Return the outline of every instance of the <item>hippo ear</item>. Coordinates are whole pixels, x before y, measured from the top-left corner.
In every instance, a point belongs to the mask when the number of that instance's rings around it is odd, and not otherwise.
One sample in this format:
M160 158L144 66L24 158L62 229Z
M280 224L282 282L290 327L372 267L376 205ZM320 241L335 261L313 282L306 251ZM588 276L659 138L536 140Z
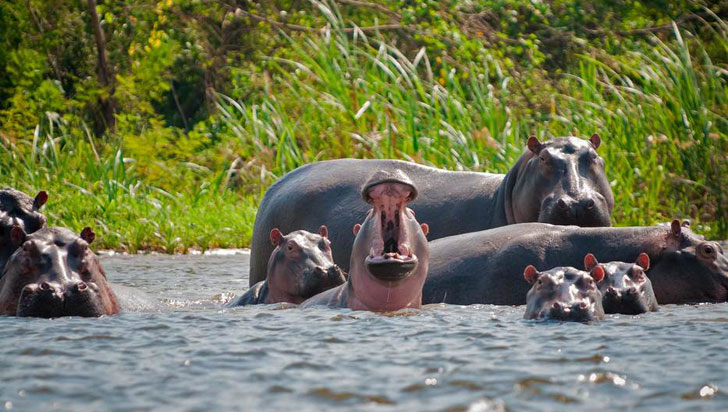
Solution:
M358 223L354 225L353 230L353 234L356 236L359 232L361 228L361 224L358 224Z
M524 270L524 277L527 282L531 284L535 282L540 275L540 274L537 270L533 265L528 265Z
M641 267L644 271L648 270L650 266L650 260L649 256L645 253L643 251L638 257L636 261L636 264Z
M585 256L584 261L584 266L586 271L591 271L594 267L598 265L598 262L596 258L593 254L589 253Z
M34 210L38 210L46 203L48 199L48 195L46 191L40 191L36 196L33 203L33 208Z
M88 227L84 227L80 234L80 237L89 244L90 244L94 241L96 236L91 227L86 226Z
M599 135L596 133L594 133L589 140L595 150L598 149L601 143L601 139Z
M598 283L602 281L605 275L605 273L604 269L602 265L596 265L590 272L591 277L593 278L596 283Z
M429 232L429 225L426 223L422 223L420 226L425 236L427 236Z
M686 219L687 220L683 220L682 225L682 227L689 228L690 228L691 224L690 220Z
M14 225L10 232L10 236L11 244L17 248L18 247L25 242L26 238L26 234L24 230L18 225Z
M276 246L280 245L283 241L284 236L283 235L278 228L273 228L270 233L269 237L271 242L274 246Z
M530 136L528 140L527 145L530 151L535 154L538 155L542 149L544 145L540 142L536 136Z
M319 229L319 233L322 237L327 238L328 238L328 229L326 225L321 225Z
M681 224L679 220L676 219L671 222L671 232L674 236L678 236L680 235L682 230L680 229L682 228Z

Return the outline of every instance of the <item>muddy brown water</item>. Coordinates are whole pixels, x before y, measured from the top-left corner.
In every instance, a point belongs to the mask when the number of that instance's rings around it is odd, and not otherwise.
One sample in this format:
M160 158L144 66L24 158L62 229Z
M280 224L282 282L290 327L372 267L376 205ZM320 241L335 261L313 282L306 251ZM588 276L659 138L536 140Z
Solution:
M728 304L663 306L660 312L637 316L609 316L605 321L589 324L523 321L523 307L433 305L417 310L388 315L316 308L303 310L276 305L224 309L221 303L247 288L248 254L185 256L145 255L104 257L102 261L110 279L119 284L136 287L165 302L162 311L136 312L97 319L66 318L49 320L0 317L0 409L90 411L123 410L267 410L304 411L337 410L387 411L590 410L623 409L648 410L728 410Z

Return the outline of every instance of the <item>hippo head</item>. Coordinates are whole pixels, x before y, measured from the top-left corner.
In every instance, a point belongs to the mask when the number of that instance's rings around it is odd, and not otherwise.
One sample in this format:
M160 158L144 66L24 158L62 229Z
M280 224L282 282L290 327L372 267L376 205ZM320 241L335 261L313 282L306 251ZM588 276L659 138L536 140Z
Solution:
M48 196L46 192L42 191L37 194L35 198L31 198L24 193L10 188L0 190L0 273L10 255L20 246L26 234L33 233L46 225L46 217L38 211L46 203ZM13 228L19 228L22 232L22 236L19 236L20 232L15 229L15 235L12 236Z
M417 197L417 189L405 173L398 169L393 171L378 171L362 187L362 198L372 206L363 224L354 226L355 239L350 262L350 281L358 298L369 301L362 303L371 310L396 310L405 307L420 307L422 288L427 272L429 251L426 235L429 229L426 224L418 224L414 212L406 206Z
M343 272L333 261L327 226L321 225L318 235L302 230L292 232L284 236L277 227L270 231L270 239L275 247L269 260L267 280L271 302L286 302L298 304L319 293L344 283L346 279Z
M524 272L524 276L527 282L533 284L527 295L527 307L523 318L530 319L550 319L585 322L604 318L604 311L602 305L602 298L597 285L604 277L604 270L602 266L598 265L589 272L582 271L571 267L557 267L544 272L538 272L534 266L529 265Z
M88 247L96 236L88 226L81 233L80 237L68 229L55 227L46 227L29 235L21 247L12 255L5 268L4 275L0 281L0 314L51 318L65 316L79 316L92 317L119 313L119 306L96 256Z
M508 223L536 222L587 227L610 226L610 218L614 203L612 191L605 174L603 159L596 152L601 143L599 136L595 133L589 141L574 137L556 138L543 143L533 136L529 138L527 150L506 178L506 186L510 193L507 197L506 212Z
M650 261L649 256L643 252L638 257L635 263L628 263L615 261L601 264L605 272L605 277L598 285L603 297L602 301L605 313L617 313L634 315L658 310L657 300L650 280L644 273L649 269ZM600 264L593 254L588 254L584 260L585 270L590 271Z
M692 232L689 227L689 223L675 220L666 228L664 234L660 236L661 246L661 252L658 258L653 260L649 276L655 290L657 301L661 304L701 302L726 302L728 298L728 256L718 242L708 241Z

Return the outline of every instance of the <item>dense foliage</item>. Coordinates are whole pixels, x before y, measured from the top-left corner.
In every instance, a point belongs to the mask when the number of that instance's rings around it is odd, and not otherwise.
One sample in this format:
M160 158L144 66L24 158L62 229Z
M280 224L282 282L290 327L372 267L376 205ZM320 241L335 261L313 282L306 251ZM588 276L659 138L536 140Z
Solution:
M78 228L88 224L96 226L104 246L133 251L138 249L185 250L191 247L247 246L257 202L268 185L289 170L307 162L334 157L396 157L447 168L504 172L520 154L527 136L600 135L617 203L614 219L616 225L652 224L676 217L690 218L707 237L728 237L728 194L723 189L728 173L728 2L671 1L495 0L389 0L377 2L360 0L243 0L10 1L0 2L0 184L31 192L44 188L52 194L47 211L52 223Z

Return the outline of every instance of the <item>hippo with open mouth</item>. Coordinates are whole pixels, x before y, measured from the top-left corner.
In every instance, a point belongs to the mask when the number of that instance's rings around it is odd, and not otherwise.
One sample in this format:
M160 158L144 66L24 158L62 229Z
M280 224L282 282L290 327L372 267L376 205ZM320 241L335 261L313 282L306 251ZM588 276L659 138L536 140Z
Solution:
M593 254L588 254L584 260L585 269L589 271L598 265L603 266L605 273L604 279L598 285L603 298L602 303L605 313L616 313L634 315L658 310L658 304L651 282L645 273L649 268L650 263L649 256L644 252L639 255L634 263L628 263L616 261L600 264Z
M601 282L604 276L604 268L600 265L594 266L589 273L570 267L557 267L540 273L534 266L528 265L524 271L523 275L526 281L533 285L526 295L526 309L524 319L550 319L568 321L586 322L603 319L605 314L602 304L602 297L597 284Z
M428 278L423 289L423 303L486 304L523 305L530 285L521 277L523 265L533 265L540 270L561 266L581 267L586 253L597 253L605 261L634 262L643 251L649 258L651 266L648 275L659 305L710 302L726 302L728 298L728 256L717 242L706 240L691 231L688 224L675 220L671 224L645 227L613 227L587 228L536 223L525 223L439 239L430 243L430 257Z
M350 262L349 278L346 283L322 293L304 302L301 307L321 305L358 310L380 311L394 311L406 308L420 308L422 298L422 288L428 271L428 243L426 237L429 229L427 224L419 224L412 210L406 206L417 197L417 189L405 173L397 169L393 171L381 171L374 174L362 187L361 196L371 207L363 224L354 225L355 240Z
M328 238L328 228L322 224L317 234L302 230L292 232L284 236L276 227L270 232L270 240L276 247L270 257L268 265L268 275L265 281L258 282L244 294L227 305L230 307L257 304L268 304L284 302L299 304L310 297L344 283L346 279L344 272L334 264L331 252L331 244Z
M22 245L9 259L0 282L0 315L52 318L67 316L95 317L120 313L120 306L116 297L108 283L104 272L95 254L89 249L89 245L95 238L94 232L88 227L81 232L80 236L68 229L57 227L45 227L27 236ZM15 227L16 235L20 229Z
M40 191L34 199L20 191L10 188L0 189L0 277L7 261L12 254L20 245L24 239L25 235L32 233L45 226L46 222L45 216L39 212L41 208L46 202L48 198L46 191ZM15 231L16 236L12 236L14 226L19 228L21 232Z
M333 235L331 239L336 248L333 253L334 261L347 272L354 242L350 228L366 216L369 208L359 202L360 189L374 170L393 171L400 168L409 177L422 195L410 205L422 222L431 222L429 238L435 239L523 222L540 222L564 225L593 226L609 226L614 203L612 191L605 173L603 159L596 153L602 141L597 134L586 140L574 137L557 138L541 143L535 136L528 139L528 147L506 175L444 170L396 160L337 159L304 165L287 174L268 189L257 212L251 248L250 286L266 278L267 259L273 248L268 241L268 234L275 226L284 232L301 229L312 230L325 221Z

